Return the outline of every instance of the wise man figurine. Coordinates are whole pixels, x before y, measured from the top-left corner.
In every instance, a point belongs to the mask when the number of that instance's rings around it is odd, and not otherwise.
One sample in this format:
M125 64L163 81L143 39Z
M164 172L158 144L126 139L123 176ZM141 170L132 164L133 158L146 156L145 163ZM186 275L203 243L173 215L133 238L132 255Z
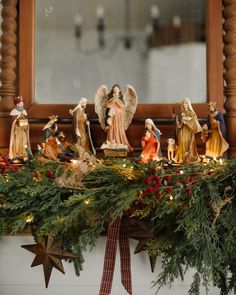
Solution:
M217 110L216 102L215 102L210 101L208 105L209 107L209 129L206 123L203 127L203 132L202 137L203 141L206 143L206 149L205 156L210 157L223 157L226 151L228 150L229 146L228 142L226 140L226 128L223 114Z
M29 135L29 124L27 116L27 112L24 108L24 100L22 96L19 96L14 99L15 108L11 110L10 115L12 118L11 132L10 136L9 155L9 159L11 160L18 161L21 157L21 159L26 160L32 152L31 151Z

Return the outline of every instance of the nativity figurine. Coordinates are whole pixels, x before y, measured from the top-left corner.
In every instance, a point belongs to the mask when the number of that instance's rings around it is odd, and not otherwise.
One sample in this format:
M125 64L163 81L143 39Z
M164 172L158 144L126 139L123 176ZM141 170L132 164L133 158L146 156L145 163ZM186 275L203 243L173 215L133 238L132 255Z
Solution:
M206 123L203 127L202 140L206 143L205 148L206 148L205 152L205 156L208 157L214 157L212 158L222 157L229 147L229 145L226 140L226 128L224 120L223 114L217 110L216 104L215 102L211 102L208 104L209 108L209 129Z
M91 153L95 155L96 153L92 140L91 136L90 127L90 123L88 119L88 116L86 112L86 108L88 101L86 98L81 98L77 106L72 110L70 108L69 112L73 118L72 120L73 136L74 141L77 145L82 147L86 152Z
M58 120L58 116L56 115L51 115L53 116L49 116L49 119L48 123L44 126L43 131L43 139L44 143L50 136L56 136L58 135L60 131L59 131L57 122Z
M12 117L12 121L10 137L9 154L9 159L13 161L20 161L20 159L27 160L31 154L32 155L30 143L29 132L29 124L27 116L27 112L24 108L24 100L22 96L19 96L14 99L15 108L10 112L10 116Z
M57 122L58 120L58 116L53 115L48 118L50 119L48 123L44 126L43 131L43 142L40 146L39 144L38 147L40 154L43 158L55 161L64 161L68 159L69 157L69 161L73 156L73 152L70 149L70 144L66 141L65 136L63 132L59 130Z
M168 138L167 141L167 157L169 161L172 161L174 159L176 150L176 146L175 139L171 138Z
M159 161L161 157L160 140L161 131L157 128L152 119L149 118L145 120L145 124L146 132L141 141L143 150L142 150L140 163L146 163L150 161L155 161L153 160Z
M181 103L180 115L175 115L174 117L176 125L176 131L177 145L175 153L174 161L178 163L187 163L199 161L199 157L198 155L195 136L197 133L203 131L200 125L196 114L192 107L191 102L189 98L184 98Z
M101 149L122 150L131 151L132 148L128 140L126 135L126 131L131 123L133 116L136 110L138 99L135 89L131 85L127 85L123 95L119 84L114 84L110 92L106 85L101 85L98 89L95 95L95 111L98 115L100 124L102 128L106 133L106 141L101 147Z

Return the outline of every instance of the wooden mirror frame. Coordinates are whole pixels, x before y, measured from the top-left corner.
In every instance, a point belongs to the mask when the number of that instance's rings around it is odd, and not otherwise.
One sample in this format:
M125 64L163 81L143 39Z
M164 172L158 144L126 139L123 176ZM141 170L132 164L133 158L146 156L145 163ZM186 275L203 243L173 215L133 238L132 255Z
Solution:
M74 105L60 104L39 104L34 101L35 83L35 4L36 0L18 0L18 88L17 95L22 95L25 100L25 104L31 123L31 133L30 137L34 147L42 139L42 126L46 123L48 115L57 114L61 119L61 129L65 129L66 133L70 134L69 117L68 110ZM219 110L223 110L223 64L222 59L223 55L222 42L222 0L206 0L206 34L207 78L207 101L211 100L216 101ZM149 117L155 120L157 123L162 125L160 128L163 134L162 139L164 143L168 137L173 137L174 130L171 118L173 107L179 107L174 104L139 104L133 122L128 130L128 136L132 145L136 147L140 146L140 142L141 134L144 129L143 123L144 119ZM99 147L105 136L97 121L93 105L88 105L88 110L92 123L92 136L94 134L95 146ZM0 129L0 137L1 147L8 147L10 129L9 122L9 118L6 114L2 119L6 129L4 132ZM208 113L207 102L202 104L193 104L193 107L199 118L206 120Z

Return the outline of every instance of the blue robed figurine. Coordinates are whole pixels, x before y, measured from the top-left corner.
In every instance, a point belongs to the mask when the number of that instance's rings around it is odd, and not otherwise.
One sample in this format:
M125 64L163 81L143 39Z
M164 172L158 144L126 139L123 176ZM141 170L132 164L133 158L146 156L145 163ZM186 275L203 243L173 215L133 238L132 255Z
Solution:
M209 108L209 122L210 124L209 131L207 125L203 125L203 129L207 135L205 140L206 144L206 150L205 155L208 157L222 157L229 147L229 145L226 140L226 128L224 118L222 113L217 110L215 102L211 102L208 104Z
M145 120L145 124L146 132L142 139L142 145L143 149L141 154L141 158L140 162L142 163L146 163L150 161L156 160L160 160L161 154L160 143L160 139L161 131L157 128L152 119L149 118Z

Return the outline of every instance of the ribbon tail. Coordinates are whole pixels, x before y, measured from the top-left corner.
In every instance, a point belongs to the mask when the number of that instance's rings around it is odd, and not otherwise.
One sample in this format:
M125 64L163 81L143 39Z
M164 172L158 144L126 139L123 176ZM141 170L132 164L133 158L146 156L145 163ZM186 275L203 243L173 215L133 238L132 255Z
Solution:
M127 221L125 217L122 217L121 221L120 232L119 241L121 266L121 280L122 284L128 293L128 294L132 295L132 286L131 267L130 248L128 236L127 225Z
M100 288L99 295L109 295L111 292L115 264L116 252L117 244L119 236L120 228L121 221L120 218L115 219L110 225L108 229L107 239L106 246L104 262L102 280Z

